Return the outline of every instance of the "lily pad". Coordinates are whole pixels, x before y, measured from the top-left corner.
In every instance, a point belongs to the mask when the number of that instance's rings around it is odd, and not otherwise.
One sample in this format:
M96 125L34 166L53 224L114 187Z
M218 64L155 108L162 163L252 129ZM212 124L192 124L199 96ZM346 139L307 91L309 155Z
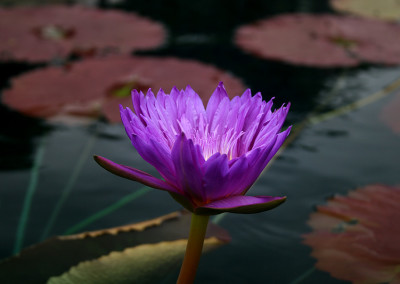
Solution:
M24 250L19 254L0 263L0 283L26 283L28 278L30 283L80 283L157 283L177 267L183 258L190 222L190 215L186 212L175 212L158 218L135 224L98 231L88 232L75 235L55 237ZM226 231L215 225L209 224L204 248L206 252L229 242L230 238Z
M400 93L399 93L385 106L384 106L381 112L380 117L383 122L388 126L389 126L392 131L397 134L400 134L400 111L399 113L400 105Z
M312 213L308 223L314 231L304 236L304 242L312 248L312 256L317 259L316 267L329 273L336 278L351 281L355 283L400 283L400 247L398 241L400 237L400 227L398 223L400 219L400 213L398 205L400 201L400 187L394 187L382 185L370 185L351 192L346 196L337 196L328 201L327 205L318 206L316 213Z
M279 60L295 64L321 67L354 66L363 62L393 65L400 64L400 26L396 24L366 19L332 15L286 14L252 23L239 28L236 33L235 42L242 49L256 56L267 59Z
M111 53L128 54L135 50L159 47L165 40L166 33L162 25L136 14L113 10L103 10L80 6L68 6L57 5L53 6L0 8L0 60L5 61L13 60L17 61L44 62L56 59L64 58L72 54L87 56L102 55Z
M111 283L126 284L137 283L146 284L157 283L168 274L171 270L176 268L176 264L182 260L186 247L187 240L175 240L177 241L164 242L146 245L142 245L132 248L128 248L121 252L113 252L107 255L91 261L86 261L79 264L60 276L50 278L47 284L78 284L82 283L105 284ZM207 238L204 244L206 251L212 249L221 245L220 241L215 238Z
M118 56L104 59L89 59L63 67L48 67L27 73L13 79L11 88L3 92L2 100L4 104L27 115L37 117L58 119L73 115L74 116L97 117L104 114L110 122L120 122L119 104L127 105L131 103L131 90L135 88L145 92L151 87L156 93L161 87L168 93L174 85L181 89L189 85L207 102L218 82L223 81L230 95L235 96L241 94L245 88L240 80L227 73L212 66L194 61L173 58L139 57Z
M340 12L343 12L366 17L392 21L400 21L400 1L396 0L334 0L330 0L330 3L333 9Z

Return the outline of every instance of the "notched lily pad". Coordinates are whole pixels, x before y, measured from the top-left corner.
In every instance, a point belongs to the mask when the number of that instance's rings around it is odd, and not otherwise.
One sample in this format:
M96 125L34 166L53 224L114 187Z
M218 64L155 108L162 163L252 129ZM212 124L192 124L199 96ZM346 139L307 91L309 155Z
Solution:
M308 224L312 227L313 231L304 236L304 242L312 248L312 256L317 259L316 267L329 273L336 278L357 283L400 283L400 247L398 241L400 237L400 228L399 224L400 216L399 204L400 200L400 187L394 187L382 185L371 185L351 192L346 196L337 196L328 201L327 205L318 206L316 213L311 214Z
M392 21L400 21L400 1L396 0L330 0L331 7L338 11L366 17Z
M151 220L135 224L103 230L53 238L24 250L19 254L0 263L0 283L26 283L28 278L30 283L57 283L156 283L173 269L178 267L184 253L190 222L190 213L176 212ZM229 242L230 238L226 231L215 225L209 224L206 237L205 250L210 250Z
M182 261L186 246L186 240L175 240L177 241L163 242L137 246L133 248L128 248L121 252L113 252L108 255L99 258L95 260L82 262L78 265L73 267L67 272L60 276L50 278L47 284L70 284L74 283L78 284L82 283L105 284L113 283L124 284L138 283L145 284L157 283L168 274L172 270L176 269L176 264ZM205 240L204 246L206 251L213 249L221 245L221 241L216 238L212 237Z
M348 66L354 66L363 62L393 65L400 64L400 26L395 24L366 19L332 15L286 14L240 27L236 33L235 42L241 48L256 56L267 59L279 60L296 64L323 67Z
M0 60L5 61L12 60L19 61L42 62L60 58L64 58L72 54L83 56L103 55L109 53L128 54L135 50L159 47L165 40L166 32L160 24L135 14L112 10L103 10L79 6L68 6L56 6L0 8Z
M212 66L194 61L171 58L140 57L116 56L105 59L89 59L62 67L49 67L32 71L13 79L11 88L3 92L2 99L4 104L29 116L48 118L55 120L63 119L67 116L96 117L103 115L111 122L120 122L119 105L131 105L131 90L135 88L146 92L150 86L155 93L162 87L168 94L172 87L176 86L181 89L189 85L207 102L218 82L223 81L230 96L241 95L245 88L240 80L227 73Z

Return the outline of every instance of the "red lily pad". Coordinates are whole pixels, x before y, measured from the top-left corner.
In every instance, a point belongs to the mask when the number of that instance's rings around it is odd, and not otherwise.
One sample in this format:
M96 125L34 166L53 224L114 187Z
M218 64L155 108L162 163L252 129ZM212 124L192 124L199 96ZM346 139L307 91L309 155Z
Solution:
M194 61L173 58L139 57L118 56L105 59L89 59L63 67L48 67L27 73L13 79L11 88L4 91L2 97L3 103L14 109L31 116L56 119L68 115L92 117L103 115L111 122L120 122L119 104L127 105L131 104L131 89L137 89L147 92L149 87L156 93L161 87L168 93L174 85L181 89L189 85L207 102L218 82L223 81L229 94L233 97L242 93L245 88L240 80L227 73L212 66Z
M362 62L390 64L388 65L400 64L400 26L396 24L367 19L342 16L328 15L287 14L249 24L238 29L235 39L236 44L241 48L256 56L267 59L279 60L296 64L323 67L346 66L354 66Z
M86 55L101 55L111 53L128 54L134 50L152 48L159 46L164 42L166 32L160 24L132 13L109 10L103 10L80 6L60 6L24 7L17 7L6 9L0 9L0 60L6 61L8 60L42 62L58 58L64 58L71 54Z
M400 111L399 113L400 105L400 93L396 95L396 97L385 106L383 108L380 115L381 120L388 126L389 126L394 133L399 134L400 134Z
M329 273L334 277L356 283L399 283L400 277L400 248L399 244L400 232L399 222L400 218L399 204L400 200L400 187L394 187L382 185L371 185L351 192L346 196L337 196L328 201L327 205L319 206L316 213L311 214L308 224L313 228L313 232L304 235L304 242L312 247L312 256L317 259L316 267Z
M340 0L331 0L330 3L333 9L340 12L343 12L366 17L379 19L383 20L396 21L400 20L400 2L397 0Z

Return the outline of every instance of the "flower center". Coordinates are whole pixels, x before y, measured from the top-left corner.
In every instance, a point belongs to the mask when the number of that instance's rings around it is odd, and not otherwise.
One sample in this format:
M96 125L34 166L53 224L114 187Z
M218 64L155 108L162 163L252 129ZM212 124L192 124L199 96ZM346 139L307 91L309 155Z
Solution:
M194 144L200 145L201 149L202 149L205 160L209 159L213 155L217 153L226 154L229 160L238 156L238 151L237 147L239 138L244 134L244 132L236 133L233 128L228 130L228 131L222 134L217 131L211 132L205 131L205 133L201 133L201 131L196 131L192 137L187 138L192 139Z
M235 129L226 125L224 126L218 125L215 127L211 126L201 114L194 123L195 119L189 120L187 117L183 116L177 121L177 128L174 129L174 137L179 133L184 133L187 139L191 139L195 145L199 145L202 150L204 159L206 160L217 153L226 154L229 160L230 160L239 156L241 152L240 145L240 138L246 133L243 131L237 132ZM169 143L172 147L175 139Z

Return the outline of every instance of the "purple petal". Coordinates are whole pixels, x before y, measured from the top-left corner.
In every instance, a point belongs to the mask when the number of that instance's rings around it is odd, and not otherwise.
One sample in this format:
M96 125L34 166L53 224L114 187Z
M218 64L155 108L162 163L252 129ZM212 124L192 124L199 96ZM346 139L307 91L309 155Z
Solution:
M248 157L250 168L254 169L248 175L247 180L247 184L243 187L246 189L239 194L245 194L252 185L257 179L267 165L282 145L284 141L288 135L292 127L289 128L275 136L273 140L268 144L261 149L261 154L254 151L258 149L253 149Z
M204 197L203 201L215 200L225 196L226 188L228 181L228 176L229 172L228 161L227 155L221 155L218 153L209 158L204 164L204 180L203 178L204 186Z
M291 130L292 126L289 126L286 130L278 134L277 137L276 141L267 158L264 165L262 167L264 168L272 158L277 152L280 148L289 134Z
M155 167L165 180L170 181L175 180L175 174L174 167L171 160L171 154L169 149L164 144L147 137L139 137L135 135L133 135L131 140L133 145L143 159ZM146 138L150 140L145 141Z
M269 161L268 157L277 139L277 136L274 136L271 143L262 148L257 148L251 151L246 155L248 160L250 170L247 174L244 186L239 188L244 190L240 192L235 192L234 194L244 195L257 179Z
M215 113L221 101L225 98L229 98L222 82L220 82L218 86L214 92L211 96L207 104L206 111L207 117L209 124L212 124L212 121Z
M185 90L186 96L188 99L187 104L189 104L194 108L195 112L194 114L198 115L199 114L205 113L205 110L203 102L198 94L188 85ZM191 113L187 111L186 111L186 113Z
M226 196L231 195L236 195L244 191L247 184L248 178L248 172L252 170L249 164L249 162L246 156L242 156L234 161L229 167L229 176L227 182L225 186L225 192L221 192Z
M132 97L132 102L134 111L137 116L141 121L143 124L144 122L141 118L142 114L143 114L141 109L142 109L141 105L144 104L145 98L144 100L144 95L142 91L139 92L135 89L131 91Z
M226 120L227 120L228 114L227 116L230 106L230 101L228 97L224 97L220 102L217 108L214 113L213 118L209 119L210 125L210 132L213 133L223 134L226 133L226 129L225 129L228 124Z
M286 199L286 197L259 196L243 196L235 196L222 199L197 208L195 209L194 213L204 215L212 215L221 213L226 212L248 214L261 212L269 210L274 208L283 203Z
M150 187L167 191L173 193L182 194L179 190L165 182L150 175L142 171L126 166L115 163L103 157L99 156L94 156L95 161L102 167L107 170L116 175L132 180L139 182L145 185Z
M177 138L172 150L171 157L174 165L179 187L185 191L189 195L200 201L205 200L202 183L203 173L202 166L205 162L200 149L199 145L194 145L192 140L186 138L184 134L180 134Z
M131 124L132 118L128 110L125 110L120 104L120 114L122 122L125 128L126 133L130 139L135 132Z

